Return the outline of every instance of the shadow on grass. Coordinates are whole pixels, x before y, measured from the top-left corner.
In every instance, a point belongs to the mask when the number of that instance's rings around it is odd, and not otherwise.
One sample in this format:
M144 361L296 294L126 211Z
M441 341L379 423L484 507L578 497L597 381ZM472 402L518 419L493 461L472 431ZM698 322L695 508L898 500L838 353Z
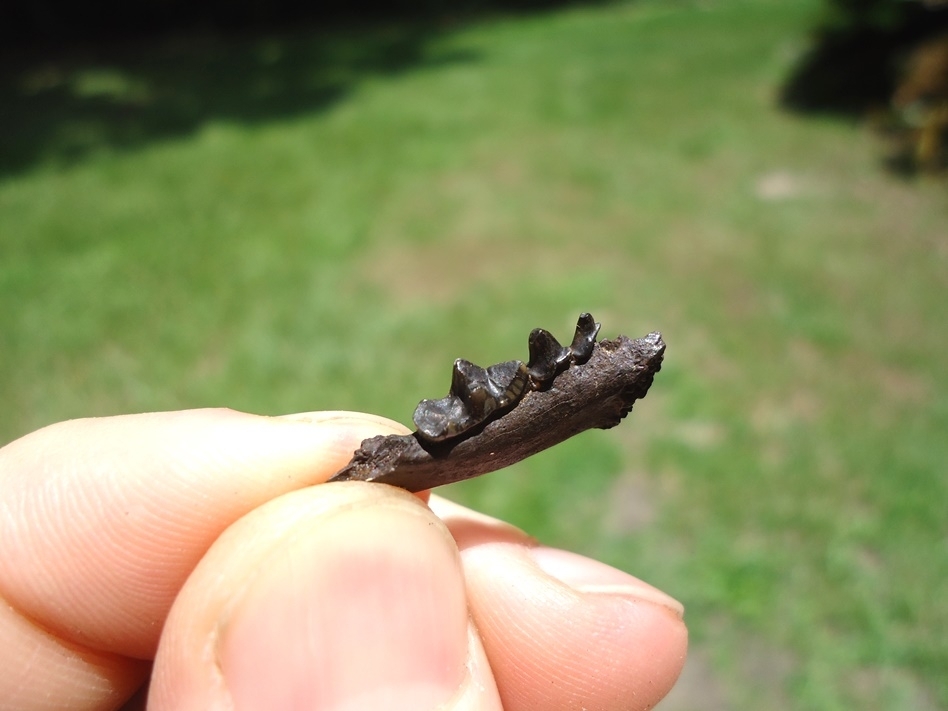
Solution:
M818 28L814 33L813 43L781 88L780 101L785 108L797 112L835 115L858 119L873 109L888 107L902 71L904 62L909 51L923 41L948 30L948 6L906 2L897 6L897 10L887 22L874 22L855 13L845 22Z
M850 27L819 32L812 46L782 88L781 101L784 107L797 112L832 114L856 118L874 106L886 106L895 86L896 57L903 45L898 36L886 30L867 27Z
M919 128L906 123L905 106L899 105L898 96L919 72L911 73L914 54L927 41L948 31L948 6L915 2L892 3L884 21L872 20L871 8L884 6L887 0L837 0L836 5L851 5L851 12L844 21L817 29L811 48L794 70L782 88L780 97L783 107L799 113L831 115L853 120L869 119L871 125L886 142L888 155L882 160L883 167L890 173L903 178L912 178L921 171ZM943 77L936 80L943 86Z
M252 123L324 110L345 97L361 79L374 75L393 75L413 68L476 60L473 54L434 53L431 41L448 29L428 21L359 29L278 31L266 33L183 35L177 37L72 48L52 58L25 50L7 57L0 71L0 176L18 173L38 163L70 164L100 149L130 149L154 140L186 135L212 120Z

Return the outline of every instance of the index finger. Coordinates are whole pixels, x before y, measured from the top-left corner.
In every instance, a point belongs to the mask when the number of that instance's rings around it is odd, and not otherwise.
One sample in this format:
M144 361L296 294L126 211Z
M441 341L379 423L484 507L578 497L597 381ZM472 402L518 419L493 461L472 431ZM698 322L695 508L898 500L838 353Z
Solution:
M355 413L322 413L284 418L270 418L223 410L194 410L71 421L44 428L0 449L0 596L6 604L0 625L0 667L10 671L3 658L14 663L26 648L37 649L30 635L46 635L74 652L148 660L154 655L164 618L187 576L220 533L247 512L288 491L323 482L346 463L363 438L405 430L394 422ZM10 679L20 687L23 679Z

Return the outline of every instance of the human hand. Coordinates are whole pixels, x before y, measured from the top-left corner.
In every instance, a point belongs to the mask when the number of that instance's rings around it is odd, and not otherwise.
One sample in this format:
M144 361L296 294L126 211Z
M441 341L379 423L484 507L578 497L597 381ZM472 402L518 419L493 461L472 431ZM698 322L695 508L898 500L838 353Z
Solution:
M687 638L678 602L631 576L581 556L539 546L518 529L434 497L415 496L388 486L349 481L317 487L344 465L364 437L405 431L388 420L352 413L315 413L273 419L224 410L199 410L69 421L38 430L0 450L0 709L116 709L150 678L148 706L156 711L171 709L495 710L597 709L623 711L650 708L671 688L684 662Z

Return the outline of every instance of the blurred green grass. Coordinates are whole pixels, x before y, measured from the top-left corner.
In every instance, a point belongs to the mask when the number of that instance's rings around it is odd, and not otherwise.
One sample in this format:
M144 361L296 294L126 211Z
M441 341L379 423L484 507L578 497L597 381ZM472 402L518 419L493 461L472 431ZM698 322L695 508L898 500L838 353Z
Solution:
M446 392L451 360L459 355L483 364L526 355L526 333L539 324L565 337L583 309L602 320L604 336L661 330L670 346L652 392L617 431L589 433L503 473L455 486L447 494L514 522L548 542L598 556L667 589L686 603L696 654L712 668L713 688L683 690L673 708L948 709L948 550L946 291L948 284L948 200L942 183L901 181L884 173L876 140L858 125L784 115L776 107L777 88L805 49L818 2L625 3L437 28L389 27L335 34L308 32L127 48L115 56L74 56L19 66L7 73L0 110L8 156L0 161L0 441L68 417L216 405L267 413L346 408L372 411L407 422L417 400Z

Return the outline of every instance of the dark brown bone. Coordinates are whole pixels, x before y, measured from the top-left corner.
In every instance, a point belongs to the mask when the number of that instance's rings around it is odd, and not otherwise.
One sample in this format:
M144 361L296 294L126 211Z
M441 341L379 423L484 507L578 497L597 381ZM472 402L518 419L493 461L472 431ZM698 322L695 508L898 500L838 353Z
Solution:
M470 478L508 466L591 428L607 429L617 425L632 408L634 402L644 397L661 366L665 345L659 333L652 333L643 338L633 340L623 336L596 344L588 361L583 365L570 368L558 375L547 390L528 392L516 407L465 439L423 445L415 435L379 436L364 440L348 464L329 481L359 480L386 483L415 492Z

